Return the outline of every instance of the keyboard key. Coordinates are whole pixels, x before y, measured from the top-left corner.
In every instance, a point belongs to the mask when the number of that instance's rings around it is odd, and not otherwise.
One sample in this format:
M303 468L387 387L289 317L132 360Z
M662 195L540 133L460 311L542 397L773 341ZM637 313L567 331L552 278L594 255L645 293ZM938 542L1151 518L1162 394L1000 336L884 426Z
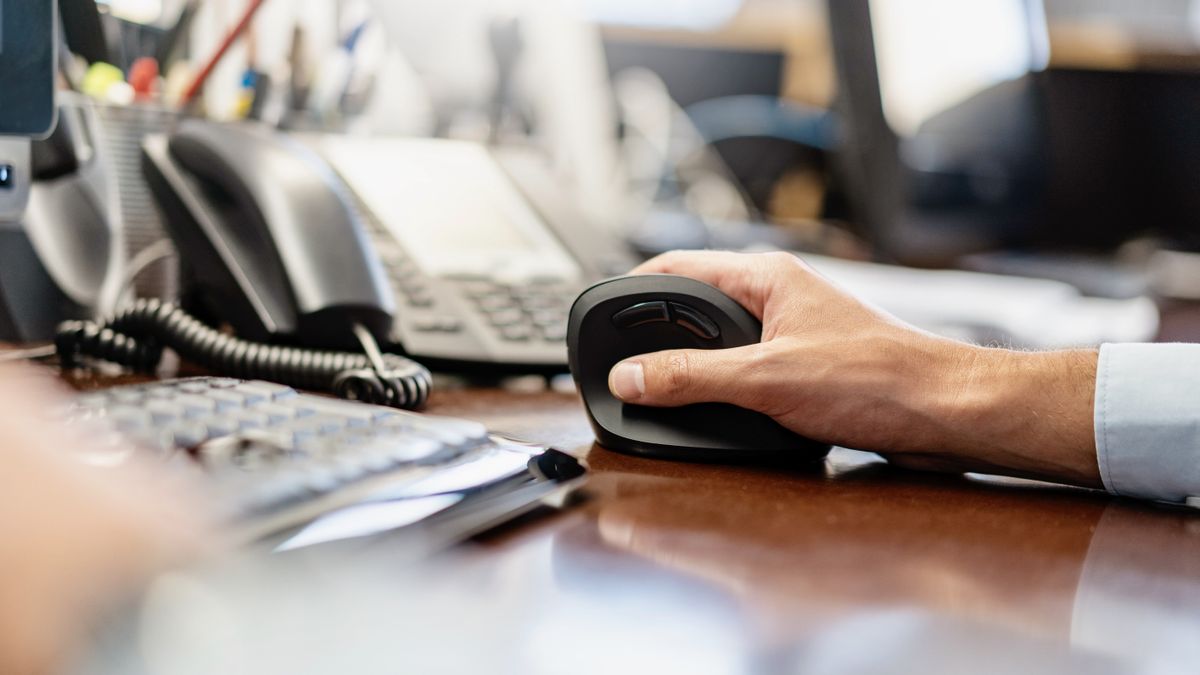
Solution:
M270 404L257 406L253 409L256 413L266 415L270 425L276 425L284 423L297 417L297 409L281 405Z
M159 399L157 400L152 400L144 404L142 408L151 415L155 424L160 425L165 425L177 419L184 417L184 411L183 407L172 401Z
M452 333L461 331L463 327L462 322L454 316L444 315L436 315L415 318L412 324L413 328L419 332L431 332Z
M352 426L362 426L376 421L393 413L388 409L345 400L319 397L313 397L306 402L305 408L315 413L344 419L346 424Z
M549 342L561 342L565 341L567 333L567 327L565 323L555 325L545 326L540 329L544 339Z
M176 448L173 434L168 430L154 426L140 429L131 433L123 432L130 438L142 449L165 456L169 455Z
M490 274L471 272L467 272L455 272L444 275L445 279L465 284L476 282L491 284L494 283Z
M473 278L460 280L458 284L461 291L470 298L475 299L497 295L504 290L490 279L484 278Z
M456 333L463 330L463 322L456 317L447 315L437 317L440 323L440 328L442 332L451 333Z
M566 318L563 312L543 310L530 312L530 321L536 326L542 327L558 325L564 322Z
M527 295L519 298L520 305L525 311L532 312L546 311L556 314L560 320L564 320L571 300L563 297L544 295Z
M240 430L259 429L265 429L271 424L269 415L255 411L250 412L244 412L238 415L237 421Z
M298 395L295 389L283 385L262 381L246 381L238 384L234 389L240 393L247 395L261 396L272 401L279 401L296 397Z
M193 394L182 394L174 399L174 404L180 407L185 417L193 418L211 414L217 411L217 402L211 398L204 396Z
M176 387L180 392L190 394L203 394L207 392L211 389L207 379L201 378L202 379L186 380L180 381Z
M152 414L141 408L115 406L108 411L106 417L115 428L122 432L133 433L152 426L154 422Z
M290 427L294 437L298 439L329 434L339 431L345 427L347 423L346 418L317 414L294 422Z
M520 324L524 322L524 314L515 309L494 312L488 315L488 320L493 326L500 327L510 326Z
M195 423L186 423L175 427L171 430L173 441L176 446L186 449L192 449L204 443L209 438L208 429L203 424Z
M468 296L473 302L478 309L484 312L496 311L500 309L510 308L518 306L508 292L502 289L497 289L484 293L476 294Z
M155 386L157 387L149 387L143 390L142 393L143 397L148 400L167 400L175 397L178 392L173 389Z
M207 396L213 400L216 404L218 412L232 410L246 406L246 397L232 388L227 389L218 389L210 391Z
M218 438L232 435L238 431L238 426L236 420L229 418L212 418L204 420L208 432L209 438Z
M433 306L434 302L433 296L426 291L416 292L407 294L406 298L411 306L419 308L428 308Z
M533 336L533 331L529 326L522 324L502 326L499 331L502 338L507 341L514 342L520 342L527 341Z
M432 332L440 332L440 324L434 317L420 317L413 320L412 325L413 329L419 332L423 332L427 333Z
M142 403L145 397L142 392L135 390L125 390L112 393L111 400L119 404L137 405Z

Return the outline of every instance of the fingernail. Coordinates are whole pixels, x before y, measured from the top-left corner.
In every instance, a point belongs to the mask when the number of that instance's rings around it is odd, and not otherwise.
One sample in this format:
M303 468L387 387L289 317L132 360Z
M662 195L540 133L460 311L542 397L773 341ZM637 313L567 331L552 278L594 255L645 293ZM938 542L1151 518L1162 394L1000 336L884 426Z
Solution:
M611 371L609 381L610 389L617 398L623 401L633 401L642 397L645 392L645 381L643 367L641 363L634 361L628 361L617 364Z

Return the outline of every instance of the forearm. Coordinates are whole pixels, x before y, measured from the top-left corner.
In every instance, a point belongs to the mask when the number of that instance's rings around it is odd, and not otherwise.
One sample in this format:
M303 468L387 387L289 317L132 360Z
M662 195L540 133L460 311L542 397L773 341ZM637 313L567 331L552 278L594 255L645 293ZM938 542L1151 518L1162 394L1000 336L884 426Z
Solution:
M960 471L967 470L1043 479L1097 488L1103 487L1098 468L1093 424L1095 387L1098 352L1092 349L1031 353L966 346L947 348L940 371L941 383L929 398L926 434L930 451L917 450L898 460L901 464Z

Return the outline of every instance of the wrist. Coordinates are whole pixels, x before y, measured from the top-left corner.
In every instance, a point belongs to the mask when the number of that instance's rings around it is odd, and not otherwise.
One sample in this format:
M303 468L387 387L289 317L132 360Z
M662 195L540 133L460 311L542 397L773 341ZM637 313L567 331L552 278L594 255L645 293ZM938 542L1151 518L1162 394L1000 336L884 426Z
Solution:
M1102 486L1096 459L1094 428L1094 395L1098 350L1084 349L1047 352L1024 352L964 345L947 356L960 364L944 370L946 380L940 405L947 426L946 443L938 449L976 470L1054 480L1092 487Z

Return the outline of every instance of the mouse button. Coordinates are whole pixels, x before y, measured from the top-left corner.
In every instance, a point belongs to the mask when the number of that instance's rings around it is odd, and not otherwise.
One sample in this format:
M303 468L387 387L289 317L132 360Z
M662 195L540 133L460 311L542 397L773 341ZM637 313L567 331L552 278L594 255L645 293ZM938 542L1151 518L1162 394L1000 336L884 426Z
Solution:
M691 306L679 303L671 302L670 308L674 315L676 324L705 339L717 339L720 335L720 330L716 323L707 315Z
M635 304L617 312L612 317L612 322L619 328L630 328L650 323L666 322L670 320L666 302L652 301Z

